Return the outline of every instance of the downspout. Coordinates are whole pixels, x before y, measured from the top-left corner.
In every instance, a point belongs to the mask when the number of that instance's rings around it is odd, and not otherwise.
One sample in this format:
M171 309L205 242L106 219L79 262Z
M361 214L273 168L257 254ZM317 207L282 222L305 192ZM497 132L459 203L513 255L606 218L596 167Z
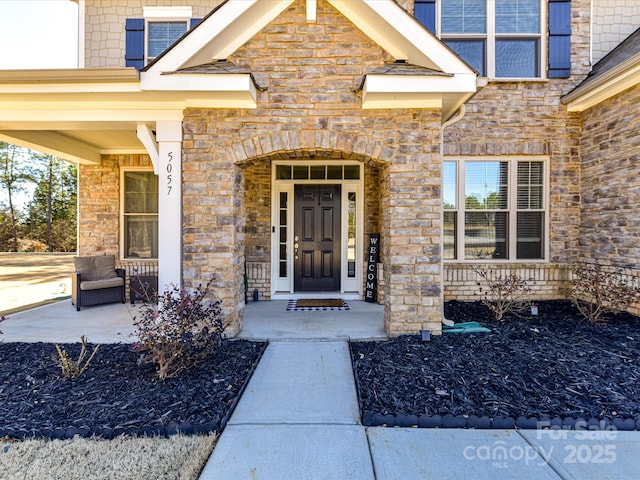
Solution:
M451 117L442 124L440 134L440 149L441 161L444 161L444 129L449 126L457 122L463 118L466 112L466 104L463 103L452 117ZM442 287L440 292L442 324L446 326L454 326L454 321L450 320L445 317L444 308L444 259L442 254L441 259L442 285ZM442 216L441 218L441 238L444 238L444 223ZM444 180L441 172L441 180L440 184L443 185ZM441 208L441 217L443 213Z

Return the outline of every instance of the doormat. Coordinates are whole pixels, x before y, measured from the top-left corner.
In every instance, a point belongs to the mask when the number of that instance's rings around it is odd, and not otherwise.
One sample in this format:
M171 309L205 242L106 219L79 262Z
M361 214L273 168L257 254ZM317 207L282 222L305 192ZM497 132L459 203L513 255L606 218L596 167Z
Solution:
M344 300L340 299L299 299L297 300L290 300L287 307L287 311L333 311L350 310L350 308Z

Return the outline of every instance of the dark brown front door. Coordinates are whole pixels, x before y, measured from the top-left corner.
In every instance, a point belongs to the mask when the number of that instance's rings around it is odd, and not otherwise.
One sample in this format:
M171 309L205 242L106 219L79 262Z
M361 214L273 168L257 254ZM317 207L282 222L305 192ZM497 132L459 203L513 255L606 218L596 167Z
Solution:
M295 185L294 241L294 281L295 291L335 291L340 290L340 207L341 185Z

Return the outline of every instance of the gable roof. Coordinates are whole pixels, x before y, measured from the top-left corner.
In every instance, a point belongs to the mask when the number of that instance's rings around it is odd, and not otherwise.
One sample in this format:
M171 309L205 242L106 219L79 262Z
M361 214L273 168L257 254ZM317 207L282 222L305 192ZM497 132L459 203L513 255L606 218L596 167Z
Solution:
M563 103L567 105L569 111L583 111L631 87L640 83L640 27L592 67L592 70L582 82L562 99Z
M407 65L424 68L420 73L415 69L396 69L394 75L373 71L363 78L363 108L442 108L445 121L476 91L476 73L443 43L393 0L326 0L330 4L391 56ZM141 86L143 90L167 90L193 88L199 84L212 86L209 74L214 72L207 67L224 60L264 28L292 4L294 0L227 0L208 15L192 30L141 72ZM189 72L195 75L182 81L169 77L175 72ZM314 3L308 1L307 8L315 8ZM433 75L437 71L444 75Z

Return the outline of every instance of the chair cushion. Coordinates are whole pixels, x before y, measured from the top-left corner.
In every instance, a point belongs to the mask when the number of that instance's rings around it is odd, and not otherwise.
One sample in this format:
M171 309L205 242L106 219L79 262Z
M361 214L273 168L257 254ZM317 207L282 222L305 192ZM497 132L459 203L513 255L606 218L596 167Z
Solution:
M82 281L80 284L80 289L84 291L91 290L95 290L107 288L123 286L124 284L124 279L116 276L117 277L112 278L90 281Z
M115 255L101 255L103 256L74 257L75 270L81 274L83 281L92 281L108 279L117 277L115 270Z
M115 255L104 255L94 257L95 272L96 280L107 279L117 277L115 269Z

